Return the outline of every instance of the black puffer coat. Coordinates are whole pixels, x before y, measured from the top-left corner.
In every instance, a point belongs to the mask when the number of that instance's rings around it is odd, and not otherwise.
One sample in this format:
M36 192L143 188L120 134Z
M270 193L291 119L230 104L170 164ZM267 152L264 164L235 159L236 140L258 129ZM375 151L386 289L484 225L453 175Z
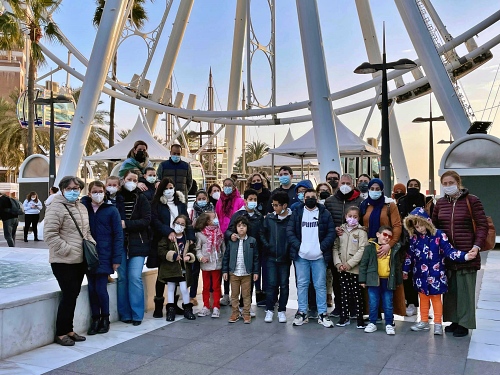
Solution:
M345 215L346 211L349 207L354 206L359 207L363 199L360 195L359 191L353 189L349 194L345 195L338 191L333 195L327 198L324 204L325 206L332 216L334 223L335 227L340 227L345 221Z

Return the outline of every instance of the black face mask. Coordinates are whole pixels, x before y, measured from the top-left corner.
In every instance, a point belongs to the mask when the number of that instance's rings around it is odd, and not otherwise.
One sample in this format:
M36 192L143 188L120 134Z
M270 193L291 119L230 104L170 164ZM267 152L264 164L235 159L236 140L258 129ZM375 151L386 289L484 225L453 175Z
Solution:
M305 206L311 209L315 207L317 204L317 199L315 198L306 198L305 201Z
M363 193L366 193L368 190L368 182L361 182L363 183L359 183L358 186L359 190Z
M135 157L135 159L139 162L144 162L146 158L145 153L144 151L137 151Z
M263 185L262 183L254 183L250 185L252 189L257 190L257 191L262 189Z
M417 188L408 188L407 190L407 194L412 196L415 195L419 194L419 189Z
M321 193L320 191L320 199L326 199L331 195L330 193L326 191L322 191Z
M394 198L397 200L406 194L402 193L396 193L398 194L394 194Z
M328 181L328 182L333 189L337 189L339 182L339 180L331 179L329 180Z

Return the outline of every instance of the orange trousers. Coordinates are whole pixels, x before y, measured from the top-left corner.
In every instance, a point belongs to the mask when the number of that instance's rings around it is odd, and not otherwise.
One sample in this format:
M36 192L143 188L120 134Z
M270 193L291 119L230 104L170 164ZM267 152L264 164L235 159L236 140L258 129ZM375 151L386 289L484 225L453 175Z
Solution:
M432 304L434 312L434 324L442 324L443 309L442 298L442 294L434 295L430 295L428 296L422 293L419 293L420 303L420 313L422 322L428 322L429 318L429 314L430 304L432 300Z

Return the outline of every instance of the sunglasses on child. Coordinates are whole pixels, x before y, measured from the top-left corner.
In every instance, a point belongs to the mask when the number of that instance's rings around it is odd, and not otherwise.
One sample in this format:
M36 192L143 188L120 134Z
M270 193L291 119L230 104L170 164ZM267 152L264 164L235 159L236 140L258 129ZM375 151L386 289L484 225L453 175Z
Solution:
M388 238L389 240L393 238L393 236L385 232L382 232L382 234L383 236Z

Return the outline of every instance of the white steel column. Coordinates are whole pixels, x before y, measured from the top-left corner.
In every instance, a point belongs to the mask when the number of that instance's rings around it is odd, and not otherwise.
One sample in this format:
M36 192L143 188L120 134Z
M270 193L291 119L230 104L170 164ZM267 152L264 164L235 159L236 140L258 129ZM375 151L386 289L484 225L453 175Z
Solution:
M103 12L101 20L94 43L85 77L83 83L79 100L71 126L59 169L55 183L57 185L61 178L65 176L77 174L86 143L91 129L91 125L108 71L112 57L114 56L119 38L123 28L126 17L125 13L128 8L128 1L118 0L107 0Z
M187 25L193 5L194 0L181 0L172 29L158 75L153 91L151 99L152 101L159 102L163 99L163 95L168 85L172 75L174 67ZM152 110L147 110L146 118L150 126L152 132L154 132L157 122L160 113Z
M317 3L316 0L296 0L296 3L307 82L314 133L321 176L326 176L328 171L334 170L342 173L336 129L333 116L332 102L328 99L330 91L324 54Z
M395 0L396 5L406 28L413 45L421 62L434 94L454 139L458 139L466 135L470 122L459 100L451 83L450 79L438 53L415 1L401 0Z
M371 11L369 0L356 0L356 6L369 62L372 64L382 64L381 53ZM391 157L396 179L398 183L405 183L410 179L399 130L395 113L394 106L392 106L393 109L389 112L390 142ZM372 77L380 76L382 72L375 72ZM402 57L398 56L396 59Z
M246 27L247 17L247 0L237 0L233 40L232 55L228 95L228 99L227 110L237 110L240 103L240 90L242 79L243 55L245 48ZM236 126L232 125L227 125L225 129L225 137L227 141L227 176L229 177L233 170L236 152Z

